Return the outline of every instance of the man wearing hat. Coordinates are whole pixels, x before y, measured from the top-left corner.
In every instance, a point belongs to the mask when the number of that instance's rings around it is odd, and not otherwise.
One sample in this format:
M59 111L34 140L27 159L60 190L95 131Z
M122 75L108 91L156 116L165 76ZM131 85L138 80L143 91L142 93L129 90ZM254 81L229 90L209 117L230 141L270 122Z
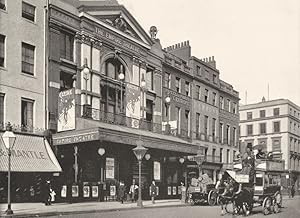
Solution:
M252 145L250 144L248 144L246 150L247 151L243 154L242 161L242 173L249 175L249 182L250 186L252 183L253 185L254 179L255 170L254 172L255 163L255 159L254 155L252 151Z

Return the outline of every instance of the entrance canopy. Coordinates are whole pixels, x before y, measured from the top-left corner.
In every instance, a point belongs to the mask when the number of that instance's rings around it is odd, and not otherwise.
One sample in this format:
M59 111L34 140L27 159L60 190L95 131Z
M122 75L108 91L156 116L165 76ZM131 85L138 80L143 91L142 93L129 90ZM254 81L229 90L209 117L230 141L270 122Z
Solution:
M14 172L61 172L62 170L51 148L46 139L40 136L25 135L15 134L16 136L15 144L11 152L11 171ZM0 172L4 172L8 171L8 153L6 148L3 142L2 137L3 133L0 133Z

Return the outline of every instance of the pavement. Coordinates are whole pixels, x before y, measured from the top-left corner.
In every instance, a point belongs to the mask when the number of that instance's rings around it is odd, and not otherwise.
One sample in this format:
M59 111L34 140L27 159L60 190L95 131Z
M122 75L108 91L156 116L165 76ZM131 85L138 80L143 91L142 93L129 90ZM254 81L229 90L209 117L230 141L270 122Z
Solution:
M13 216L4 215L7 208L7 204L0 204L0 217L36 217L59 216L68 215L72 214L91 213L96 213L114 211L129 210L140 209L137 205L137 203L125 202L124 204L114 201L109 202L91 202L69 203L55 203L49 206L45 206L43 203L12 203L12 209L14 212ZM183 203L178 199L169 199L167 200L156 200L154 205L151 201L143 201L143 209L151 208L174 207L180 207L189 206L190 204ZM296 198L300 199L299 195L292 198L287 197L289 196L283 196L283 203L287 200L291 200Z
M71 214L90 213L95 213L113 211L140 209L137 205L137 203L126 202L122 204L120 202L113 201L109 202L91 202L69 203L55 203L49 206L47 206L42 203L12 203L13 216L4 215L7 208L7 204L0 204L0 217L36 217L59 216ZM187 206L178 199L169 199L167 200L156 200L154 205L151 201L143 201L143 208L168 207L174 207Z

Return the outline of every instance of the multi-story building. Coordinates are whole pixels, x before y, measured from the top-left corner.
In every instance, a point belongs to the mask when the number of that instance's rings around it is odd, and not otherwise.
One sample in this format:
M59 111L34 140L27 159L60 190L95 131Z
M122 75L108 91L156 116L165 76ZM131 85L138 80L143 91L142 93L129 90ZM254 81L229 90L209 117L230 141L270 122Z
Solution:
M274 159L284 160L285 164L285 169L288 174L287 178L291 178L287 182L291 184L295 184L295 189L299 191L300 157L300 107L286 99L280 99L267 101L263 98L262 102L240 106L240 139L244 147L248 145L261 145L266 152L272 152ZM283 181L283 186L286 186L287 184L284 176Z
M60 171L60 168L50 147L44 139L43 135L46 128L46 105L45 98L46 94L45 83L46 74L45 65L45 29L46 1L23 0L9 1L0 1L0 138L8 123L10 123L15 134L16 138L11 157L12 161L12 200L16 201L22 198L21 196L30 197L27 191L31 186L35 191L37 196L40 192L40 187L43 177L48 175L40 172L49 172ZM0 143L0 183L1 193L0 202L7 193L6 175L8 169L7 152L1 138Z
M49 61L49 127L53 133L53 143L63 170L58 179L58 185L68 192L72 189L79 190L78 196L88 199L97 199L98 195L83 196L83 190L97 190L101 191L100 197L111 198L116 198L114 189L122 179L129 188L133 179L138 179L138 162L132 150L141 141L148 150L142 165L143 172L142 177L143 197L149 197L148 190L151 181L155 180L159 188L159 197L177 197L180 191L178 187L183 179L183 166L178 160L186 156L197 154L197 147L192 145L189 141L173 135L166 135L162 124L162 71L163 51L159 41L156 37L157 28L153 27L149 30L151 37L144 31L124 6L120 5L115 1L107 1L83 2L62 0L60 1L51 1L49 7Z
M25 1L0 1L0 123L10 122L20 126L20 131L33 133L38 128L47 129L47 135L63 169L53 180L53 187L58 194L56 199L63 200L68 198L92 200L115 199L116 189L122 179L128 187L138 176L138 162L132 150L138 144L143 144L148 150L142 162L142 179L143 197L149 196L148 188L152 179L159 186L159 198L174 198L180 194L180 182L188 182L189 172L206 173L215 180L222 167L222 163L230 161L236 149L227 139L233 139L238 133L229 137L220 132L219 124L230 125L230 130L226 129L228 135L237 124L237 106L231 106L222 119L222 110L219 106L219 99L221 95L230 100L230 104L238 101L238 94L231 86L220 80L214 59L199 60L191 55L191 48L188 42L163 50L159 40L156 36L158 30L154 26L150 28L150 36L146 33L124 6L118 4L116 0L102 1L57 0L41 1L23 0ZM33 172L59 171L60 167L46 142L42 142L48 148L33 159L49 159L53 165L36 163L39 169L27 168ZM33 140L30 135L29 139L22 138L25 145L34 145L39 142ZM21 189L29 190L29 186L38 182L28 179ZM30 154L16 153L17 158L25 158ZM170 102L166 105L165 98L170 96ZM15 34L14 29L17 29L24 34ZM41 143L33 148L36 153ZM1 163L7 162L0 156ZM190 158L196 155L201 158ZM225 120L230 115L232 119Z
M226 83L219 78L220 73L216 68L216 63L213 57L205 58L201 60L191 55L191 47L187 41L165 48L165 59L163 64L164 84L164 94L171 96L170 111L171 129L177 130L176 133L182 136L192 139L192 144L198 147L198 155L202 156L201 172L208 174L216 182L217 175L222 168L230 168L236 151L238 151L238 131L237 133L239 119L238 112L238 100L239 102L238 92L233 89L232 85ZM226 99L226 109L218 100L223 98Z
M45 31L45 13L44 9L45 1L19 1L1 1L3 4L0 9L0 87L0 106L0 122L3 123L9 122L15 125L19 125L24 130L32 131L33 128L41 128L45 129L45 63L45 41L44 37Z

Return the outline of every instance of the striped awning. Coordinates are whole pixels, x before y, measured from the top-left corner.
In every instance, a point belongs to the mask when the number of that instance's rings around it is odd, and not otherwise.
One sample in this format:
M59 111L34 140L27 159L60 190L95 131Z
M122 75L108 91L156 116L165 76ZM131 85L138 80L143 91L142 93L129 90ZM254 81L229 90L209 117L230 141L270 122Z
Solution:
M14 172L61 172L62 170L50 146L47 141L43 138L45 137L28 135L15 134L16 136L15 144L12 150L11 155L11 171ZM3 133L0 133L0 172L8 171L8 153L6 148L3 142L2 137Z

